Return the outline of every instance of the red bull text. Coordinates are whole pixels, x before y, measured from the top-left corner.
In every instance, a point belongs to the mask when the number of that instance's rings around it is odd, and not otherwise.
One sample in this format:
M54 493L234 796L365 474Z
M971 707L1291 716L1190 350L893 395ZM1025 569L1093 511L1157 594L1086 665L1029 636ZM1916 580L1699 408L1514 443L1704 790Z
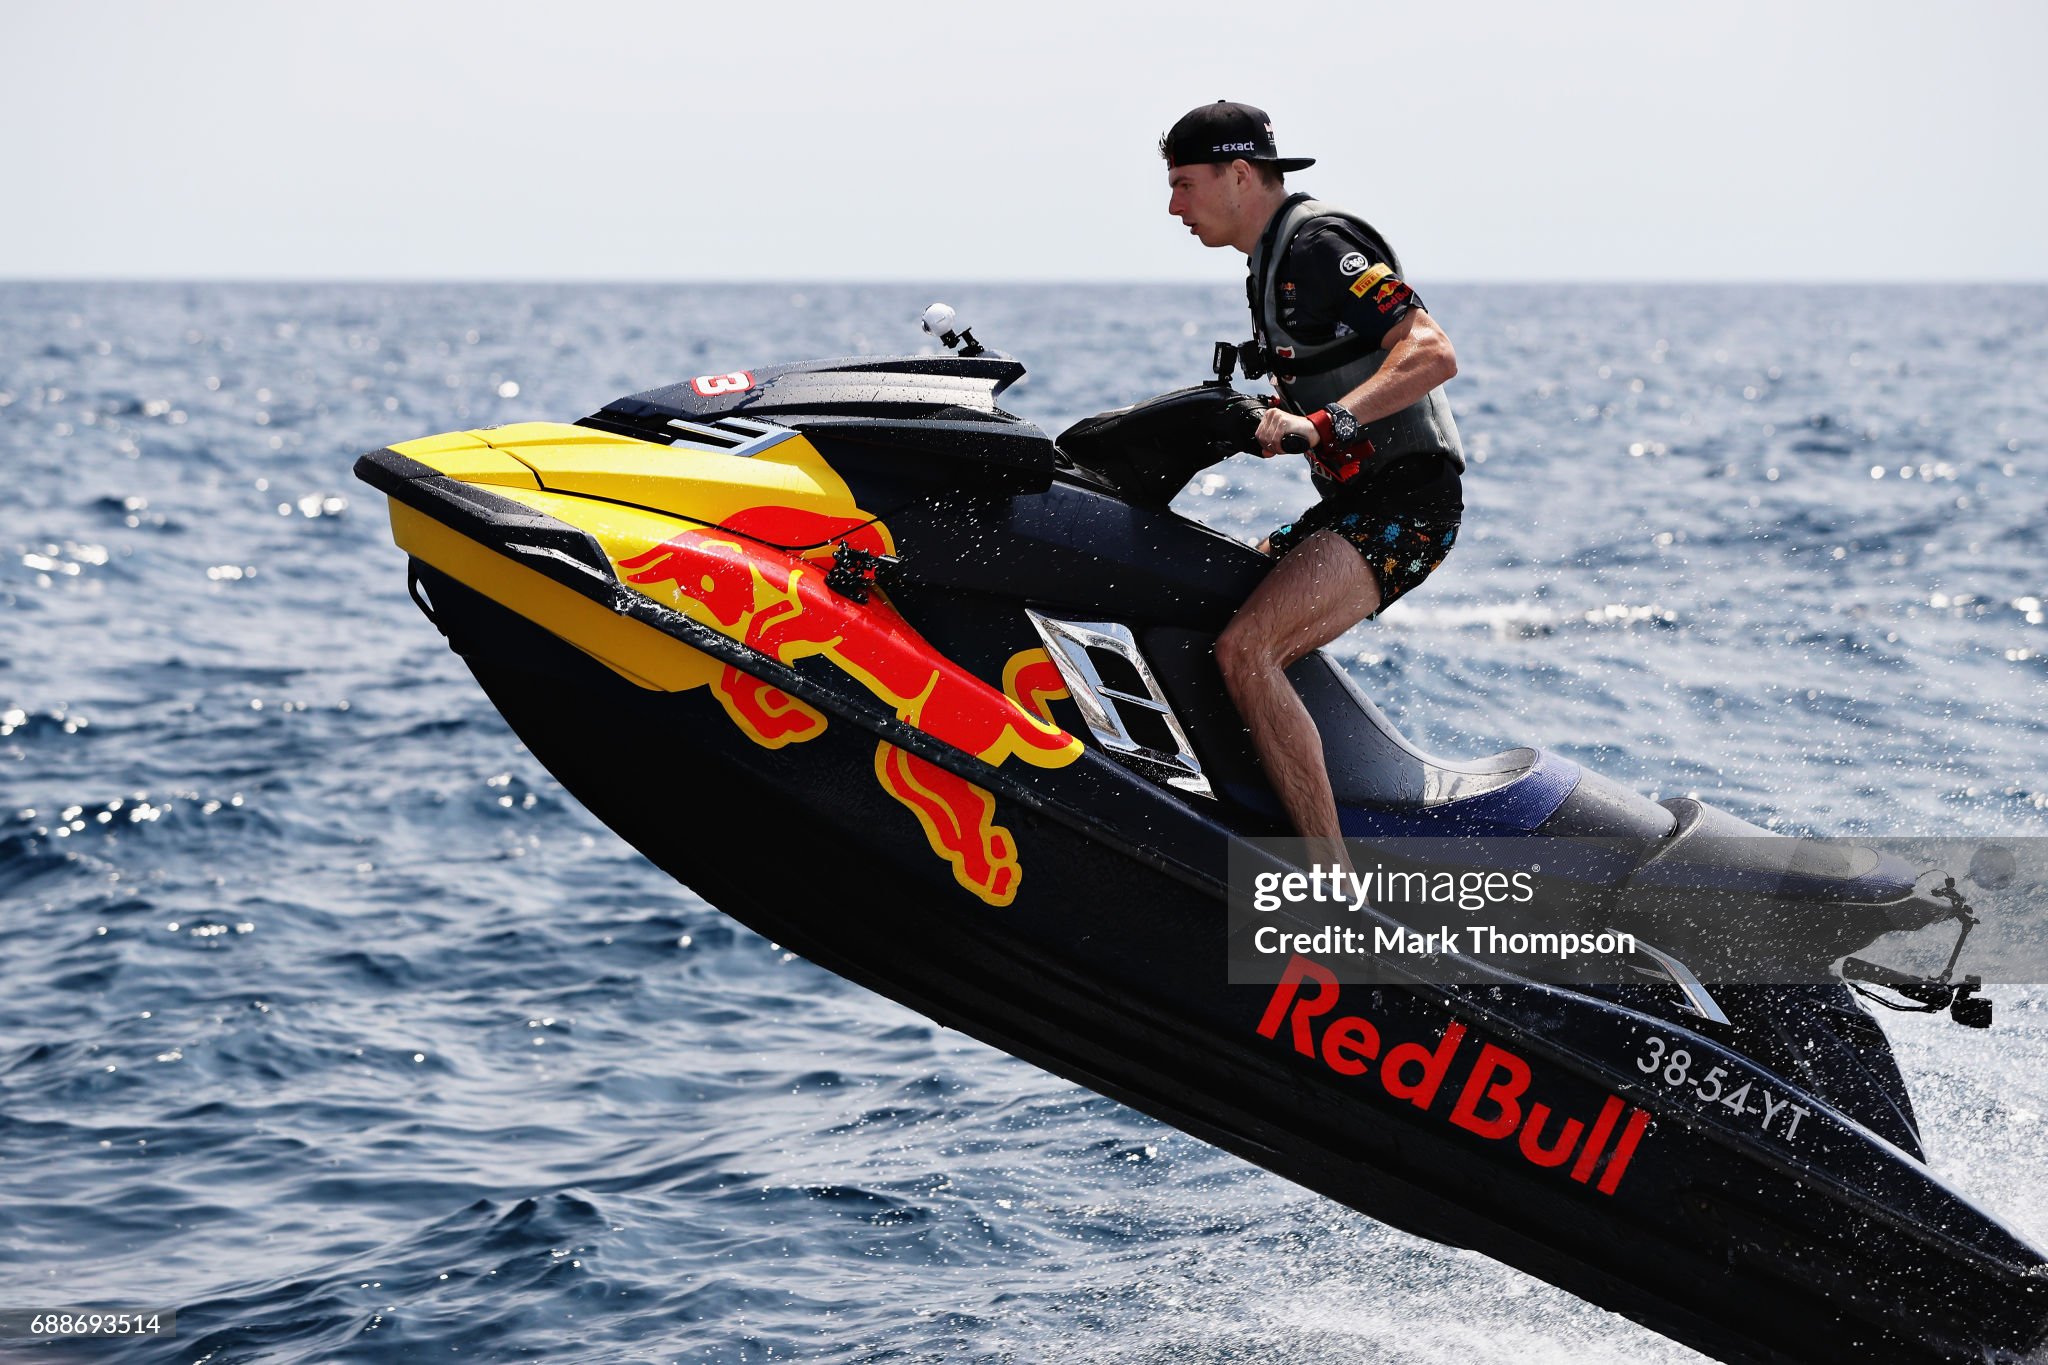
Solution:
M1471 1049L1466 1026L1453 1019L1433 1042L1405 1041L1386 1047L1377 1026L1360 1014L1335 1014L1342 994L1335 974L1307 957L1292 956L1256 1028L1260 1036L1285 1043L1342 1076L1362 1078L1373 1072L1387 1096L1435 1113L1454 1068L1462 1073L1445 1115L1448 1123L1486 1140L1511 1143L1523 1158L1541 1168L1567 1168L1570 1179L1610 1196L1619 1188L1652 1117L1610 1093L1591 1120L1561 1115L1530 1097L1536 1074L1529 1062L1506 1048L1483 1042ZM1304 983L1313 984L1313 994L1302 993Z

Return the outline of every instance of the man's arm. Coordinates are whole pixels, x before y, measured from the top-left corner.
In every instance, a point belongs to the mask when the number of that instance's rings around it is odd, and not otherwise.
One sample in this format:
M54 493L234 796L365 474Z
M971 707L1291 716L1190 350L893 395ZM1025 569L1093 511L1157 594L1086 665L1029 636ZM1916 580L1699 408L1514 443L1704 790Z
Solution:
M1419 307L1408 309L1383 337L1381 349L1390 353L1373 376L1339 400L1362 425L1408 408L1457 373L1456 355L1449 338L1427 313ZM1279 451L1287 435L1304 436L1312 449L1319 441L1315 426L1307 419L1276 407L1266 410L1256 436L1263 451L1269 455Z
M1381 348L1390 354L1373 376L1338 401L1362 424L1373 422L1412 405L1457 374L1457 359L1449 338L1425 310L1411 308L1386 334Z

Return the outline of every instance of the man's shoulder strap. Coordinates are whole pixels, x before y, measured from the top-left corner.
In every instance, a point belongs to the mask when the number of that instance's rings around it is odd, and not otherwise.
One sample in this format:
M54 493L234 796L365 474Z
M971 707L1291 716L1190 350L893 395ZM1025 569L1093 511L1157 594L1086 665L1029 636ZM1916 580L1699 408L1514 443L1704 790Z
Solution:
M1336 229L1340 235L1352 238L1378 261L1386 262L1398 276L1401 272L1401 265L1392 248L1383 235L1366 220L1359 216L1305 197L1300 205L1302 215L1289 232L1288 241L1298 240L1308 233L1327 226Z

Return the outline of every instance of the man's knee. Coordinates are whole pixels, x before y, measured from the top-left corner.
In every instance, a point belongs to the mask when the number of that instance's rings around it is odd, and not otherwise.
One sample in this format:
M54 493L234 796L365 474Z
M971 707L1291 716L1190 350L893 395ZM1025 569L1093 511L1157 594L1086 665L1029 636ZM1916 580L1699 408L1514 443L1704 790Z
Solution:
M1278 665L1277 651L1267 632L1256 619L1240 612L1217 638L1215 650L1218 665L1228 683L1235 684L1253 678Z

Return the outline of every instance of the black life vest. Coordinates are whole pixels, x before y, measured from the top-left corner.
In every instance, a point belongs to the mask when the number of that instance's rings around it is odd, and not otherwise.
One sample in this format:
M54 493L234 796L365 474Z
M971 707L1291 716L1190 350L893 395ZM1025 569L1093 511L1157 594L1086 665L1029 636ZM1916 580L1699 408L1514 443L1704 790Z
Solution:
M1312 344L1288 333L1279 318L1279 275L1289 244L1318 221L1339 220L1361 236L1372 260L1385 263L1398 278L1402 269L1392 249L1366 220L1321 203L1304 194L1295 194L1282 203L1250 255L1247 290L1258 341L1272 369L1276 388L1287 408L1304 415L1343 398L1378 371L1389 352L1355 335ZM1406 456L1435 451L1449 456L1461 473L1466 468L1459 436L1448 400L1439 386L1410 406L1362 427L1374 450L1367 470Z

